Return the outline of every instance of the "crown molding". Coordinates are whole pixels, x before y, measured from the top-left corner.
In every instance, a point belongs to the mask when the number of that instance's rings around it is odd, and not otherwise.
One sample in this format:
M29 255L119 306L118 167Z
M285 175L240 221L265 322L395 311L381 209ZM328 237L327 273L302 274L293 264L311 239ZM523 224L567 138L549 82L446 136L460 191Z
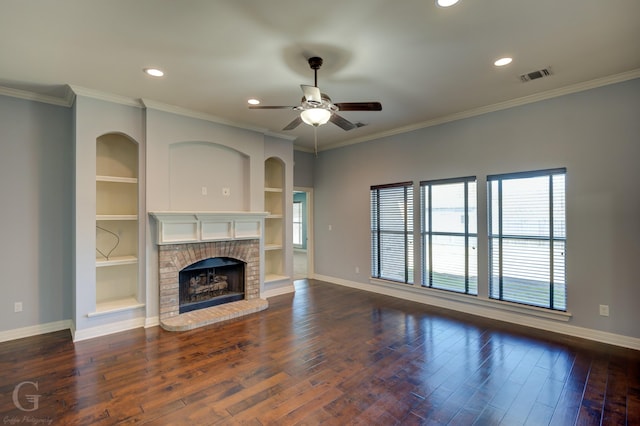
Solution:
M319 151L323 151L388 137L438 125L512 108L537 102L584 91L639 78L640 78L640 69L635 69L630 71L575 84L518 98L448 115L434 119L398 128L385 132L378 133L326 146Z
M60 97L41 94L29 91L0 86L0 95L37 102L66 107L71 107L75 97L72 91L67 87L67 89L64 97Z
M70 88L76 96L81 96L113 103L140 108L145 108L141 100L113 94L96 90L74 85L69 85Z
M228 120L220 117L205 113L152 100L144 98L141 101L145 108L166 112L187 117L206 121L252 131L264 134L266 136L270 136L285 139L292 140L291 136L272 132L264 128L243 124Z

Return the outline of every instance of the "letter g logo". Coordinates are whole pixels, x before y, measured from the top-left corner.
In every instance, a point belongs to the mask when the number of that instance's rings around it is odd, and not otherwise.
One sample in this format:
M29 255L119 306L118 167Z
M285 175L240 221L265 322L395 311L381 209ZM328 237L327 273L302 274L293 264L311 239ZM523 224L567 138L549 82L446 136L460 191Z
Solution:
M27 401L32 404L32 408L26 408L20 403L19 396L20 390L23 386L28 385L32 385L37 392L38 388L38 382L25 381L18 384L14 389L12 397L15 406L22 411L29 412L37 410L39 406L39 401L40 395L36 394L29 394L25 395Z

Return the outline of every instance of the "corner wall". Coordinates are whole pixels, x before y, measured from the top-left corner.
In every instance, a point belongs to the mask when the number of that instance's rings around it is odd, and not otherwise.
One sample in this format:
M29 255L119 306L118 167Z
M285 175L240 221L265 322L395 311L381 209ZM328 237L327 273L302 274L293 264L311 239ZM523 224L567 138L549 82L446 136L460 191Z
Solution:
M0 196L2 200L0 211L0 229L4 244L0 245L0 270L2 274L0 281L0 342L5 331L28 328L32 335L67 327L72 314L71 280L72 270L71 238L72 232L73 141L72 114L69 108L8 97L0 96ZM23 302L23 312L14 313L14 302Z

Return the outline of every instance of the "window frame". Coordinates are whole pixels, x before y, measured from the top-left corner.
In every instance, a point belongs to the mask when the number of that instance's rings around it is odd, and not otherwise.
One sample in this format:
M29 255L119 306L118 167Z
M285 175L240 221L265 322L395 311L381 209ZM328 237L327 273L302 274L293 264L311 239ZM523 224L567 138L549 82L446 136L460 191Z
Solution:
M425 288L436 289L474 296L478 296L478 286L477 279L478 269L477 252L476 250L475 293L470 291L470 261L470 252L469 238L475 238L477 248L478 243L477 220L477 176L468 176L464 177L420 181L420 210L421 264L422 268L421 277L421 286ZM434 286L433 273L433 236L444 236L463 237L465 247L464 270L464 291L458 291L453 289ZM433 215L432 188L438 185L449 185L457 183L464 183L464 232L444 231L433 231L432 219ZM476 212L475 219L476 233L470 233L469 200L469 182L476 185ZM428 204L428 212L424 210Z
M294 201L293 204L292 216L293 232L293 236L292 243L294 247L304 247L303 236L303 222L304 220L303 215L304 211L302 201ZM297 207L300 211L300 221L296 221L296 215L295 213ZM295 239L297 234L298 234L300 238L300 242L296 243ZM296 225L299 225L299 232L296 231Z
M567 286L566 271L566 184L567 168L555 168L542 170L491 175L487 175L487 215L488 225L487 229L488 243L488 265L489 271L488 278L489 282L488 295L490 299L519 304L560 312L566 312L567 308L566 291ZM549 269L548 306L543 306L537 303L511 300L504 298L504 241L510 241L523 240L549 242ZM549 181L548 206L547 212L549 224L549 229L546 235L530 235L522 234L506 235L503 231L503 195L502 185L504 180L535 178L537 177L547 177ZM564 184L562 189L563 199L563 223L564 233L561 237L555 233L556 222L554 200L554 190L557 190L553 178L558 175L564 175ZM557 307L554 296L556 277L555 247L557 242L563 243L562 263L564 294L564 302L562 307ZM494 203L494 197L498 197L498 218L497 233L493 232ZM496 240L498 245L497 249L498 255L498 272L494 275L494 251ZM493 194L493 182L498 184L498 194ZM498 297L494 296L494 285L498 286ZM498 276L498 282L494 284L494 277Z
M370 187L370 224L371 258L371 278L413 285L414 280L412 267L413 263L413 206L414 200L413 181L407 181L398 183L379 185L374 185ZM403 267L404 273L404 280L399 280L389 276L384 276L382 264L384 257L384 248L382 245L383 235L403 235L404 251L404 263ZM403 198L402 215L404 216L403 223L403 231L381 229L381 222L383 221L381 208L381 191L394 189L403 188Z

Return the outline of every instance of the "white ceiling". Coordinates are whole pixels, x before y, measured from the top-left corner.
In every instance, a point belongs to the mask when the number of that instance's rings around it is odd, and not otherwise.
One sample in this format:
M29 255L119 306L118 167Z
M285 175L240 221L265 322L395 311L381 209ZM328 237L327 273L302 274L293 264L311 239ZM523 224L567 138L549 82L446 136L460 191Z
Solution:
M313 75L306 58L320 55L325 61L318 75L318 86L336 102L381 101L381 112L341 112L342 117L368 125L347 132L330 123L317 129L320 148L355 142L448 119L524 97L621 74L624 78L640 76L640 0L462 0L450 9L437 7L434 0L179 0L70 0L48 1L0 0L0 86L63 97L68 84L136 99L143 98L215 116L223 120L294 137L297 147L313 147L313 129L305 124L290 132L281 131L297 114L290 110L248 110L246 101L254 96L267 105L298 105L302 96L299 84L313 84ZM522 84L518 75L550 66L554 75ZM144 75L143 67L161 67L167 74L161 80ZM506 55L514 57L512 65L497 69L492 61Z

